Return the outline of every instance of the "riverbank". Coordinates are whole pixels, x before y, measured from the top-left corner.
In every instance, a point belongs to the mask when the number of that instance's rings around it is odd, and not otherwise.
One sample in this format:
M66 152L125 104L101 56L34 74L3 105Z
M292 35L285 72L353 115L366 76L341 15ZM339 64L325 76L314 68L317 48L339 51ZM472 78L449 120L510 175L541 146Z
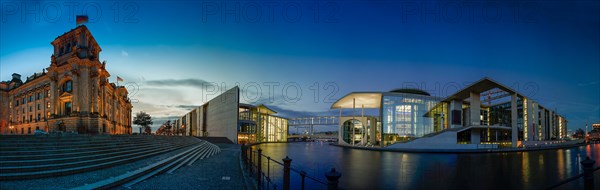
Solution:
M487 149L425 149L407 148L403 149L395 148L394 149L390 148L366 147L358 147L354 146L342 145L334 143L330 143L330 145L338 147L355 149L375 151L399 152L410 153L439 153L443 154L452 153L494 153L515 152L538 151L543 150L562 149L588 145L586 142L580 141L570 141L563 144L556 144L549 146L541 146L522 148L509 148Z

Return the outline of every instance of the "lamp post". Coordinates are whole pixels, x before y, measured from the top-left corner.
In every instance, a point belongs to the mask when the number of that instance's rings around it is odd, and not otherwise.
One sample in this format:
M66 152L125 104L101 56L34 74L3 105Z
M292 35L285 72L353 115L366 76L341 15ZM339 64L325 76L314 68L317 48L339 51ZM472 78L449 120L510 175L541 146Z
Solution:
M12 126L9 126L10 132L10 134L14 134L13 133L14 126L10 125Z

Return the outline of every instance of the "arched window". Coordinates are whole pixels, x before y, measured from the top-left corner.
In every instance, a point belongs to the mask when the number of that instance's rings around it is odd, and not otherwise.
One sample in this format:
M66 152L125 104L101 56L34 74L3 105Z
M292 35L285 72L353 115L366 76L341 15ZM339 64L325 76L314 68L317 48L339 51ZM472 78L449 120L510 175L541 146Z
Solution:
M62 91L65 92L72 92L72 81L70 80L68 81L66 81L62 86Z

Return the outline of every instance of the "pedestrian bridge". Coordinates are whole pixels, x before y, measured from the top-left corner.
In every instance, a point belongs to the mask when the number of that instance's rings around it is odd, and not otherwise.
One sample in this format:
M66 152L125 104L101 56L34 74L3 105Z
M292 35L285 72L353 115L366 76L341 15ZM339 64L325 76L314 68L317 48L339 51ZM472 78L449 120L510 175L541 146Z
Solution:
M339 125L339 118L336 116L313 116L309 117L291 118L288 121L288 126L291 127L295 127L296 129L296 134L300 134L299 129L301 129L305 130L308 135L314 135L314 127L317 126L326 126ZM288 136L292 138L293 135ZM293 132L290 129L289 132ZM301 136L303 135L298 135Z

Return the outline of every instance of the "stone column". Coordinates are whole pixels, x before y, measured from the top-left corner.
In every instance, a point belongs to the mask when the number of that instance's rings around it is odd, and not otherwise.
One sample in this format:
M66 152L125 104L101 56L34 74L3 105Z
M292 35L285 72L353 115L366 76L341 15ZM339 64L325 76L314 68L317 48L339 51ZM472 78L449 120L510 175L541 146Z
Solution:
M80 94L79 92L81 88L80 85L78 73L73 73L72 78L72 111L79 111L79 100Z
M481 106L480 99L480 93L470 92L470 101L471 99L470 106L470 123L466 126L479 125L480 125L480 104Z
M89 77L89 68L86 66L81 66L80 69L80 76L81 76L79 85L77 86L81 89L77 90L81 93L79 97L81 98L79 102L80 107L79 105L80 112L85 113L90 113L90 89L91 89Z
M117 117L118 107L119 109L118 104L118 100L116 95L113 95L111 99L113 104L112 107L112 114L111 112L112 116L111 121L113 121L117 122ZM117 89L116 88L114 93L116 93ZM116 126L116 123L115 124Z
M518 94L515 93L511 94L511 127L512 131L511 138L512 148L517 147L518 135L518 119L517 100L517 95Z
M50 107L49 109L52 115L53 114L58 115L58 108L57 87L57 81L55 80L51 80L50 85Z
M96 112L99 113L98 90L99 88L98 79L97 77L93 77L91 80L92 90L91 94L92 102L91 100L92 106L92 112Z
M101 116L106 115L105 107L106 105L105 88L104 86L100 86L100 90L101 92L100 97L99 108L99 112Z

